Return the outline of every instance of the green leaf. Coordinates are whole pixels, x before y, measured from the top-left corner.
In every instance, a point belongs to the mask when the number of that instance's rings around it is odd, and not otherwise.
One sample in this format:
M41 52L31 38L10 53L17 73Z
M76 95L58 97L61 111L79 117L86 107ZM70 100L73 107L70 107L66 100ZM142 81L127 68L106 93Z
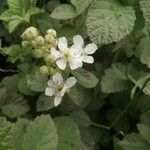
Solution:
M76 78L81 86L88 88L92 88L96 86L98 82L98 80L93 73L87 71L83 69L77 69L73 71L70 72L72 73L75 78L76 76Z
M72 118L72 120L73 118L75 122L79 125L84 127L88 127L90 125L90 121L91 122L89 117L86 113L86 112L83 111L78 109L79 110L76 110L72 111L70 115Z
M150 144L150 126L149 125L141 124L136 125L138 126L138 129L142 137Z
M8 29L10 33L14 31L18 25L22 24L20 23L30 22L30 17L35 14L37 14L43 12L43 11L38 8L34 7L34 6L32 7L31 1L21 0L7 0L8 5L8 9L3 12L0 16L0 20L6 21L8 24ZM33 8L30 8L31 7Z
M140 122L143 124L150 125L150 111L149 111L145 113L140 116Z
M56 150L57 144L58 144L58 140L57 133L55 125L53 121L49 115L44 115L37 117L35 120L30 123L27 129L27 131L24 136L23 143L23 150Z
M22 150L23 138L23 137L26 132L28 126L30 122L28 121L30 120L23 119L19 118L21 119L18 119L14 126L12 130L13 136L13 146L14 150Z
M122 150L149 150L150 146L142 137L143 136L138 135L140 134L133 133L129 135L127 135L125 139L118 144L124 149Z
M17 91L18 89L18 81L20 78L20 76L18 75L14 75L12 76L3 78L2 82L2 86L6 88L7 88L7 90L13 91ZM11 86L10 87L10 85L11 85Z
M130 81L129 83L126 73L126 66L120 63L116 63L111 66L111 68L108 68L105 72L104 77L103 75L101 83L102 91L105 93L109 93L120 92L124 90L129 89L130 85Z
M27 102L23 97L23 96L12 92L11 94L8 90L7 92L7 96L8 95L4 102L3 103L1 107L2 113L7 116L11 118L19 117L23 115L29 111L30 109L30 108Z
M150 37L143 37L140 42L137 48L138 53L139 51L140 61L144 64L146 64L149 69L150 67L150 53L149 49L150 45Z
M48 77L45 75L38 72L34 73L36 74L27 75L27 81L28 87L32 90L37 92L41 92L45 91L46 87L47 87Z
M91 0L71 0L71 2L76 8L77 13L80 14L88 7L91 2Z
M30 89L27 85L27 82L25 77L23 77L19 80L18 84L18 88L19 92L25 95L27 95L34 96L35 94L35 92Z
M76 10L75 9L72 5L68 4L63 4L55 8L53 12L51 13L51 17L55 19L64 20L73 18L77 16Z
M3 117L1 117L0 120L0 150L12 150L13 147L12 142L12 129L11 131L12 127L12 126L10 122L7 122L5 118Z
M41 94L37 101L36 109L38 111L36 112L47 111L51 109L54 108L54 97L50 97L45 95L46 94Z
M88 11L88 14L86 23L88 35L89 35L92 41L98 44L108 44L114 42L116 42L122 39L131 32L134 26L135 20L136 19L134 10L132 7L128 6L123 6L115 1L113 0L100 0L92 3L92 4Z
M150 1L148 0L140 0L140 7L143 12L144 17L145 19L145 21L148 25L150 22Z
M79 130L77 125L71 118L67 117L58 117L60 118L55 118L54 120L56 125L59 139L58 140L58 145L57 150L75 150L79 149L79 147L81 143L80 139L80 135Z

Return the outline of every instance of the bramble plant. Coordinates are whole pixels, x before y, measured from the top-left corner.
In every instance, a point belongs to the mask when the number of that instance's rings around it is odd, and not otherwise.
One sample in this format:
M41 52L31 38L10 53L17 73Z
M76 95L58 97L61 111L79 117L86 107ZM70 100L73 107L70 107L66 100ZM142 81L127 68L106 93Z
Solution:
M1 82L0 87L0 150L108 150L150 150L150 44L150 0L2 0L0 3L0 58L1 62L0 71Z

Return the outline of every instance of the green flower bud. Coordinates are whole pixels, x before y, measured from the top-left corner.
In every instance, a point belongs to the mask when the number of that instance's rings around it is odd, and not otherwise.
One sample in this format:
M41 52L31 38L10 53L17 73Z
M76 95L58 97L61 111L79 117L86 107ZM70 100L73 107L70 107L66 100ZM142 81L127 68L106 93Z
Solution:
M39 58L43 57L43 53L41 49L36 49L32 51L32 53L33 57L38 58Z
M51 54L49 54L45 57L44 61L45 59L46 64L51 64L55 62L56 61L56 57L55 59Z
M36 48L37 46L37 42L35 41L31 41L30 43L33 48Z
M49 75L52 75L56 73L57 72L56 69L52 68L54 67L49 67Z
M49 75L49 67L45 65L44 65L40 67L40 72L44 74Z
M28 48L30 45L28 41L22 41L22 47L24 48Z
M53 29L48 29L47 32L48 35L52 35L55 39L57 35L57 32Z
M28 27L30 28L27 28L21 36L22 39L25 40L29 41L35 39L38 35L38 30L37 29L33 27Z
M45 40L46 44L51 45L55 45L56 43L56 39L51 35L47 35L49 34L45 35Z
M44 44L44 38L42 36L38 36L36 39L37 45L39 46L43 46Z

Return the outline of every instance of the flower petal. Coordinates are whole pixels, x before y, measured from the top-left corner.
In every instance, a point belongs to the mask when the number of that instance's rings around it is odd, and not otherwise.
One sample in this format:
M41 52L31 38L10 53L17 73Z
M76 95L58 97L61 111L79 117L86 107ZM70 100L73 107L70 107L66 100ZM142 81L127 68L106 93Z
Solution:
M64 87L65 85L67 90L68 89L75 85L77 81L75 77L69 77L66 81Z
M57 73L53 75L52 78L53 82L56 83L63 83L63 78L60 73Z
M82 54L83 50L84 49L76 45L72 45L70 49L71 49L71 53L72 52L74 56L80 56Z
M62 37L58 39L58 47L60 51L63 51L68 48L67 39L64 37Z
M65 70L67 63L67 61L63 59L61 59L56 62L56 63L59 68L63 70Z
M78 60L80 61L73 60L69 62L69 63L71 70L74 70L78 68L83 66L83 65L82 61Z
M84 41L82 37L83 36L77 35L73 37L73 41L74 45L76 45L80 47L80 48L83 47L84 43Z
M60 58L61 54L60 51L56 50L55 48L51 48L51 51L52 57L53 55L56 59Z
M94 62L94 58L91 56L83 56L83 62L91 64Z
M58 106L61 102L62 101L62 97L60 96L55 96L54 101L54 106Z
M47 87L45 91L45 95L50 96L54 95L55 91L54 88Z
M88 44L84 49L84 52L87 54L91 54L95 53L95 52L97 49L97 45L93 43L90 43L92 44Z
M51 80L50 80L47 82L48 86L52 88L54 86L54 82Z

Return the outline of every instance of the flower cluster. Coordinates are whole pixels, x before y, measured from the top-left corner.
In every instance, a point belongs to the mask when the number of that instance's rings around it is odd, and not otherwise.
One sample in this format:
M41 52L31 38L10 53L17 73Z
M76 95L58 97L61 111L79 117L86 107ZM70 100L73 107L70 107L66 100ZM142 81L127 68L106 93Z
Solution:
M97 48L96 44L92 43L84 47L84 42L83 38L79 35L77 35L73 37L73 45L70 47L68 46L67 41L65 37L59 38L58 43L58 50L57 50L54 48L51 49L51 54L52 58L54 58L56 62L56 64L61 70L65 70L66 66L69 65L71 70L74 70L78 68L83 66L83 62L87 63L91 63L90 64L94 62L94 58L91 56L90 55L94 53L97 49Z
M57 41L56 37L57 35L55 30L51 29L47 30L47 32L45 36L44 37L40 35L37 29L33 27L28 27L30 28L27 28L21 36L22 40L23 40L22 42L22 46L26 49L30 51L31 51L33 57L37 58L41 58L46 56L49 51L52 47L56 47L57 45Z
M48 86L45 91L46 96L51 96L55 95L54 101L54 105L57 106L61 103L63 97L66 91L76 84L77 80L73 77L69 77L64 83L63 78L59 72L59 69L64 70L65 70L68 65L71 70L74 70L78 68L83 66L83 63L87 63L91 64L94 62L94 58L91 56L97 49L97 45L93 43L91 43L85 46L83 38L79 35L74 36L73 39L73 45L69 46L65 37L62 37L57 40L57 34L55 30L51 29L49 29L44 37L41 36L36 28L32 27L31 27L27 29L26 30L21 36L23 40L22 45L25 48L27 48L32 51L33 56L37 58L43 58L43 59L46 64L40 67L40 72L47 75L52 75L52 81L51 79L47 82Z

